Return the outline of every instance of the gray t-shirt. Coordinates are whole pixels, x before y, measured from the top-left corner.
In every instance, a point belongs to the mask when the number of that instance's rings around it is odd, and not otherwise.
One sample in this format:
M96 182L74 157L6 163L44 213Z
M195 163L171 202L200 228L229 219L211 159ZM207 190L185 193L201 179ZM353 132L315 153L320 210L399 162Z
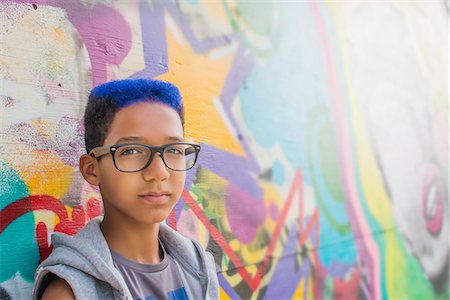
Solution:
M183 300L188 298L180 276L178 268L174 260L165 250L160 241L160 252L163 257L162 261L157 264L141 264L130 260L124 257L110 249L112 256L114 265L121 273L128 287L133 298L141 300L178 299Z

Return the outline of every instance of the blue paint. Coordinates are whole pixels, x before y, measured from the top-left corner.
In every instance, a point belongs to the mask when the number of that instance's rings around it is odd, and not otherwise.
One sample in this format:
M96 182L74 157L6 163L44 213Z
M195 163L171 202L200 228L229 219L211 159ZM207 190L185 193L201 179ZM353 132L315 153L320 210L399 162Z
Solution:
M273 165L272 166L272 176L273 180L276 184L281 186L285 182L285 178L284 169L282 165L279 161L275 161Z
M321 127L327 122L329 122L329 116L321 115L316 121L312 130L312 155L311 159L314 167L315 187L318 198L321 197L325 207L332 215L333 219L340 224L348 224L349 222L345 203L336 201L330 193L323 179L320 160L323 159L319 156L320 150L318 141ZM355 247L347 245L346 247L342 247L342 240L346 240L353 239L352 234L344 236L335 230L334 228L325 217L320 217L320 237L321 245L333 244L339 241L339 247L334 247L332 252L329 247L323 247L319 248L319 254L321 261L325 266L329 267L336 261L347 264L355 262L357 254Z
M281 148L290 165L296 169L301 169L305 184L312 186L318 191L323 198L328 210L332 212L339 222L345 224L349 222L345 205L336 201L332 197L325 186L323 180L316 180L321 176L320 161L318 157L311 158L309 154L310 148L319 146L310 144L316 140L310 138L311 130L308 125L312 116L316 112L318 107L325 107L328 111L332 111L330 100L332 96L329 91L323 46L316 26L310 26L316 23L311 14L310 5L306 4L297 4L295 10L283 6L283 38L278 52L262 64L256 64L244 86L241 90L239 98L243 116L247 126L258 144L266 148L271 148L278 144ZM337 263L352 264L356 261L356 250L353 242L344 247L324 248L319 248L319 255L322 263L328 268ZM321 243L326 244L344 239L353 241L351 235L341 236L322 216L320 220L321 232L320 237ZM310 167L310 159L314 159L312 169ZM319 186L314 186L312 182L318 182ZM327 119L333 119L330 112ZM317 123L316 131L321 126ZM317 154L317 147L313 152ZM312 134L317 137L317 133Z
M244 120L247 126L258 144L266 148L270 148L277 144L280 145L288 161L292 167L305 169L307 165L306 155L307 151L306 141L307 137L306 127L309 112L319 103L327 99L327 86L319 79L326 78L323 62L326 60L321 56L319 36L314 27L308 5L300 5L298 10L292 10L285 7L282 13L283 35L278 51L263 64L256 64L245 83L239 94L240 104Z

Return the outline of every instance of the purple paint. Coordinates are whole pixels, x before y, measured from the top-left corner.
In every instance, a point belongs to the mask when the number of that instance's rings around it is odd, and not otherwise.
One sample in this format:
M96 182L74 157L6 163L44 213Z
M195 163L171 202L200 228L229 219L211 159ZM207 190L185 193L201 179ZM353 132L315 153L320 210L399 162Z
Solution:
M81 120L67 116L63 116L58 124L58 128L56 132L53 144L53 149L64 162L68 165L74 167L78 166L79 160L80 155L84 153L85 146L84 139L84 128Z
M30 146L36 150L47 150L52 148L52 143L40 133L35 128L30 125L26 123L18 123L13 125L7 129L7 133L13 136L17 136L20 141Z
M269 299L291 299L298 286L301 279L305 277L305 282L313 273L312 267L308 257L303 258L302 263L299 267L298 264L296 254L300 251L298 248L298 235L297 224L294 224L289 231L287 242L285 246L278 262L274 267L275 269L271 278L264 298ZM305 289L305 294L307 293L308 289Z
M262 192L255 179L251 175L249 171L251 162L245 158L216 148L206 144L201 144L201 151L195 168L202 167L212 171L233 184L242 188L253 197L258 199L262 199ZM191 170L190 175L195 174L195 170ZM192 177L188 178L192 180Z
M266 215L265 205L263 205L262 201L252 197L251 195L240 189L236 186L230 185L226 193L225 202L227 215L231 230L236 238L243 243L250 243L255 238L257 230L264 222Z
M80 2L76 1L52 0L42 0L40 1L33 1L33 4L38 3L41 5L47 5L64 9L66 11L68 19L75 27L79 33L87 49L92 66L92 71L93 85L95 86L108 80L107 73L107 65L119 65L127 55L131 47L131 41L132 37L131 30L128 24L121 14L114 9L105 5L97 3L93 9L87 7ZM16 3L29 3L32 1L26 0L15 0Z
M168 10L192 48L197 52L202 53L206 52L214 48L221 46L230 42L229 38L225 36L216 37L199 40L189 26L182 14L177 10L175 5L169 2L152 2L151 6L147 3L141 0L140 5L141 26L144 49L144 58L145 68L137 72L130 77L134 78L155 77L168 72L168 58L164 16L164 9Z
M55 136L54 136L53 140L42 134L37 129L26 123L21 123L11 126L7 131L9 134L17 136L21 142L26 144L37 150L42 150L56 153L64 163L72 167L76 167L78 164L79 158L84 149L84 137L83 127L80 120L67 116L63 116L58 124Z
M224 108L225 113L236 131L242 146L244 149L247 159L247 170L259 174L261 171L254 155L245 139L242 138L243 136L238 123L235 119L231 110L232 104L245 80L253 67L254 63L254 57L245 54L245 49L242 44L240 44L234 60L227 77L222 91L221 98Z
M269 214L272 220L276 222L278 220L279 214L279 210L277 206L276 207L275 203L271 203L269 207Z
M224 277L220 271L218 274L217 272L218 280L220 286L232 300L242 299L241 298L237 293L236 293L234 289Z
M141 1L139 7L141 22L142 41L143 45L144 61L145 65L144 69L137 72L130 77L135 78L153 78L165 73L168 71L168 55L166 37L165 31L164 14L162 3L158 1L152 3L151 7L143 1Z
M93 10L90 10L78 2L78 5L71 5L67 11L69 20L72 22L79 32L87 48L92 65L93 85L95 86L108 80L107 75L107 66L110 64L117 65L121 63L128 53L131 48L131 31L128 24L120 13L112 8L102 4L96 4Z

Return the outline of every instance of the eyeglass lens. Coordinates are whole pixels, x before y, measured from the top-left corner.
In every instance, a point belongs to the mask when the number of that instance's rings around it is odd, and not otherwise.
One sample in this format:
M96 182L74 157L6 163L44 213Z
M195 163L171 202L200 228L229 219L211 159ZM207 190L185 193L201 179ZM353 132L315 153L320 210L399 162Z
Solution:
M143 169L149 160L152 154L151 149L142 145L125 145L117 148L114 154L115 162L118 169L122 171L129 172L137 171ZM174 144L176 145L171 145L165 148L162 154L162 158L168 168L179 171L183 171L192 167L195 162L197 154L194 147L188 144Z

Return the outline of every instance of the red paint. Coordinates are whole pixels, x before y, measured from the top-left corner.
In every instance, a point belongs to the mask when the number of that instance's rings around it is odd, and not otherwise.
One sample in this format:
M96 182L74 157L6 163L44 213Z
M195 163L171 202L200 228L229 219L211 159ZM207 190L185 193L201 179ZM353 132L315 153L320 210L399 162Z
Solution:
M184 201L204 225L207 229L211 236L216 242L219 246L230 259L237 269L242 278L250 285L251 280L250 275L245 268L240 268L238 267L243 266L243 264L239 258L234 252L231 248L226 240L216 227L212 224L211 224L199 205L195 201L191 196L187 190L183 190L182 196Z
M88 212L88 217L87 219L84 207L80 204L72 208L72 218L69 218L66 207L57 199L51 196L45 195L35 195L22 198L10 204L0 211L0 234L16 219L27 213L43 210L51 211L57 215L60 221L55 227L53 231L56 232L61 232L69 235L73 235L79 231L86 223L88 221L101 213L100 206L98 199L93 198L89 198L87 205L88 209L92 208L94 210ZM48 242L48 237L47 227L43 222L39 222L36 226L35 230L40 256L40 261L43 261L50 253L52 249Z
M175 230L177 230L177 226L176 213L174 209L173 208L168 217L168 225Z
M347 281L340 279L334 279L334 290L333 299L338 300L347 300L358 299L358 294L361 274L359 269L355 269L352 273L351 278Z
M296 172L295 176L288 196L276 225L263 259L263 263L261 263L256 273L252 278L250 273L245 268L243 263L230 246L218 229L214 225L210 223L207 217L200 206L194 200L187 190L184 190L182 196L184 201L209 231L210 235L222 250L229 258L243 279L248 285L253 292L260 286L262 279L265 274L268 264L267 263L272 255L276 245L279 240L281 231L286 220L288 212L292 205L296 191L299 190L299 205L303 208L303 182L300 172ZM318 248L319 238L319 218L318 211L315 210L312 217L306 225L306 230L302 232L303 215L300 215L299 223L300 233L299 242L301 247L304 244L312 229L316 227L315 235L316 237L316 248ZM318 272L315 272L314 293L314 297L318 292ZM311 262L316 265L319 263L317 251L314 251L314 261Z
M87 203L86 207L87 206L86 210L87 216L89 220L94 218L95 217L100 215L102 210L100 201L95 198L92 197L88 199Z
M47 258L50 254L52 252L53 246L48 244L48 236L47 227L44 222L39 222L36 226L35 232L36 236L36 240L38 245L39 254L40 254L39 264Z

